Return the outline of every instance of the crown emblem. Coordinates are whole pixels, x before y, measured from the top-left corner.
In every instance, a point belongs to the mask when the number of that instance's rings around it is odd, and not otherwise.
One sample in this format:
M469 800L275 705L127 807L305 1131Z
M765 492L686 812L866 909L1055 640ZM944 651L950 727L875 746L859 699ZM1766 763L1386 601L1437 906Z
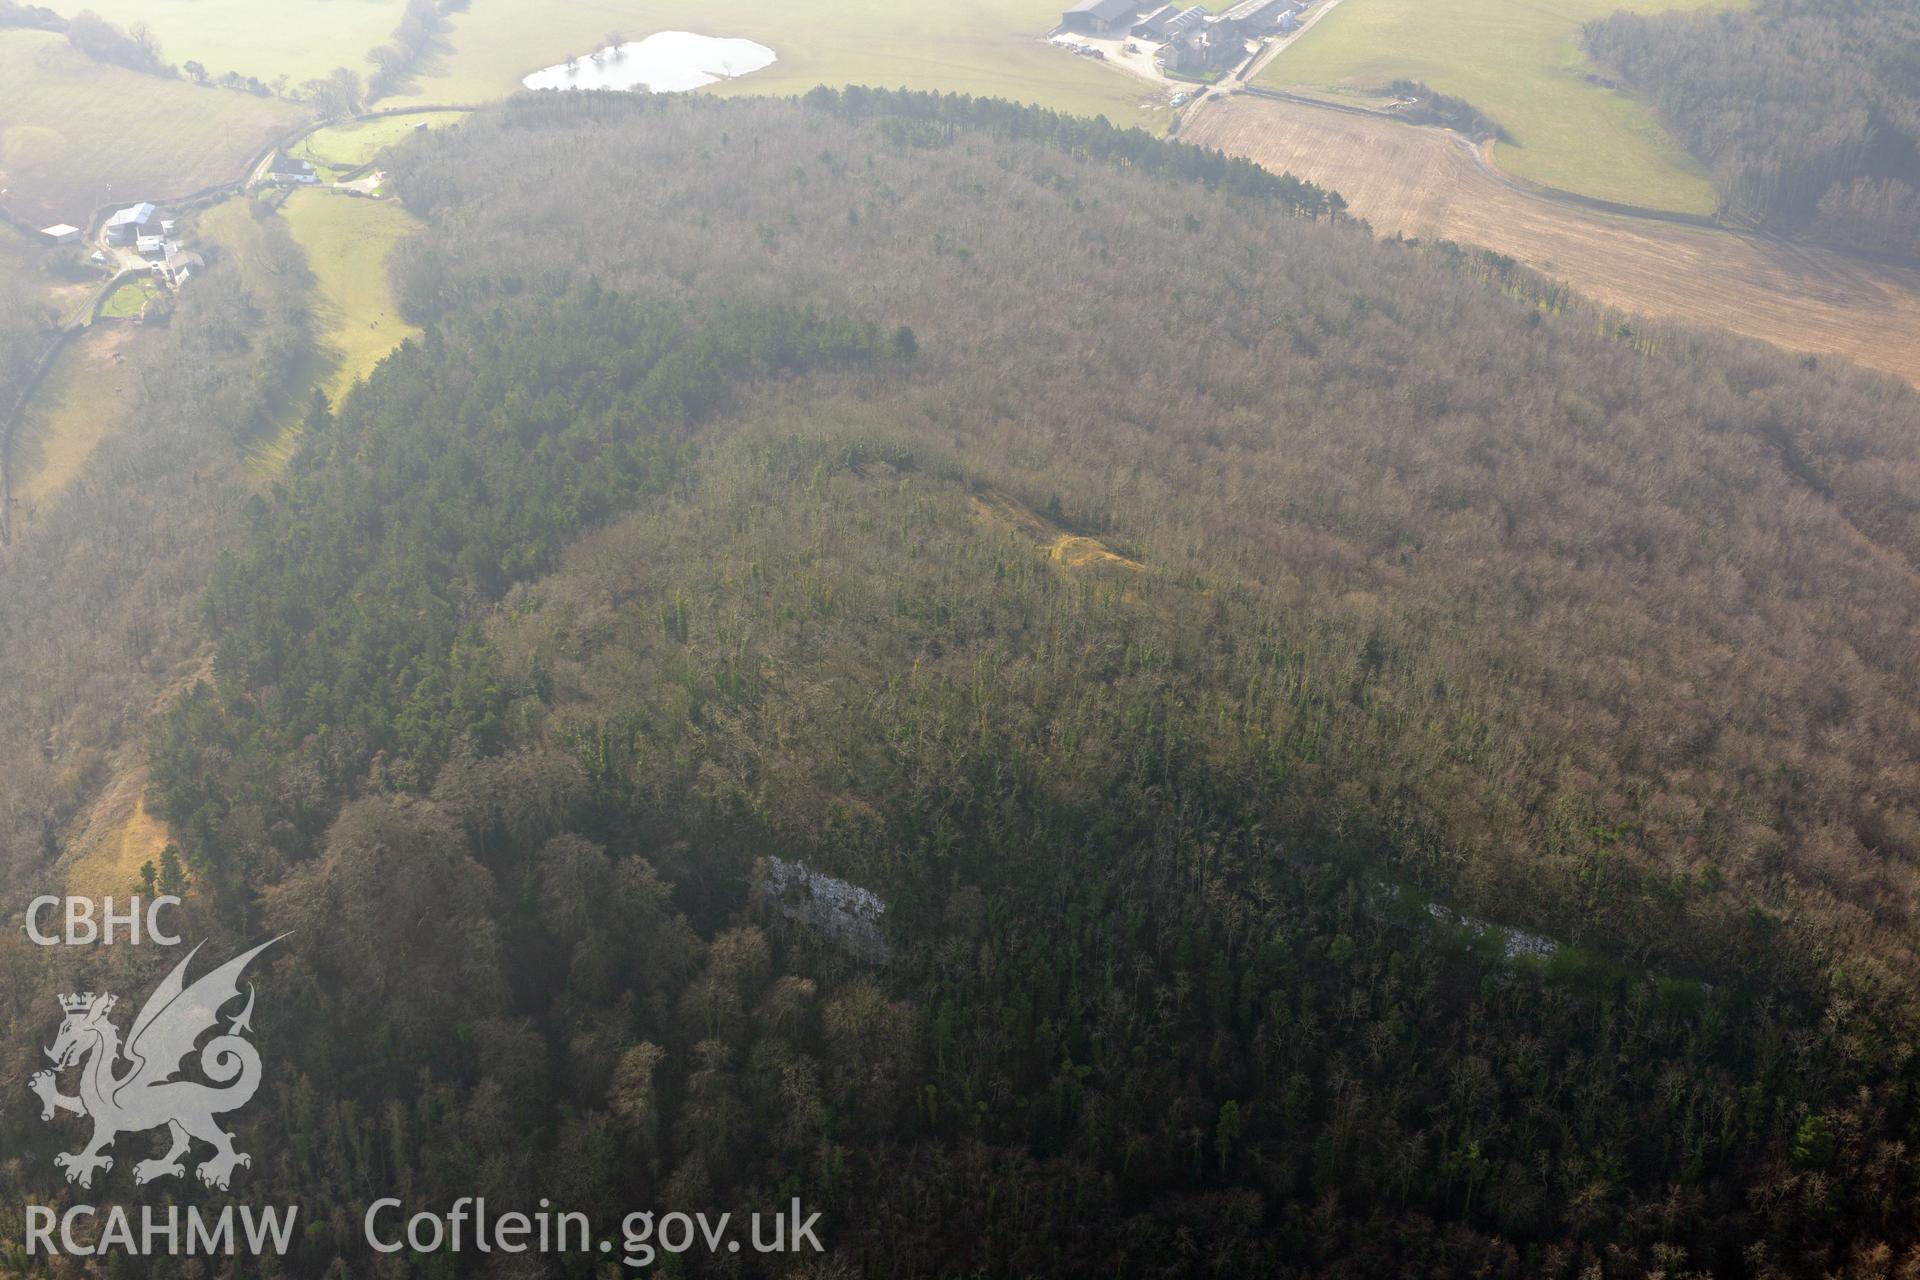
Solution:
M93 1007L97 993L91 992L59 996L59 1000L64 1012L69 1014L84 1013ZM102 1013L110 1012L117 998L110 994L100 998Z

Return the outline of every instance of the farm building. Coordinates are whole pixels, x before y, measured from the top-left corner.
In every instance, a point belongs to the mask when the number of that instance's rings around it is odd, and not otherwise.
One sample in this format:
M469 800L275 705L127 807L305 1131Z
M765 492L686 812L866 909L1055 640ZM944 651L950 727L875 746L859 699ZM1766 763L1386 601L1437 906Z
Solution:
M276 153L269 167L269 179L278 185L312 185L317 183L318 176L312 163L306 160L290 157L283 153Z
M1138 39L1158 40L1164 35L1166 22L1178 13L1177 7L1171 4L1162 5L1143 16L1130 30L1130 34Z
M177 286L186 280L195 270L204 269L205 261L199 254L181 249L176 244L164 261L159 264L157 269L170 285Z
M79 228L66 224L57 224L43 229L39 233L43 243L54 245L67 245L78 243L83 233Z
M1095 35L1123 34L1130 28L1139 6L1134 0L1081 0L1074 7L1063 12L1061 25L1067 29Z
M123 209L115 213L106 224L107 242L114 245L132 245L140 238L150 234L149 227L158 229L158 211L153 204L144 202Z
M1207 10L1195 4L1167 18L1163 24L1161 35L1163 39L1172 39L1201 27L1206 22Z
M1243 0L1221 14L1221 22L1232 24L1244 36L1250 37L1264 35L1279 29L1283 15L1290 17L1294 10L1294 0Z
M142 257L154 260L162 259L169 254L169 243L164 235L154 234L138 236L135 243L136 250Z
M1202 76L1231 68L1246 55L1245 44L1235 25L1223 20L1212 20L1184 33L1165 45L1159 58L1167 72L1190 76Z

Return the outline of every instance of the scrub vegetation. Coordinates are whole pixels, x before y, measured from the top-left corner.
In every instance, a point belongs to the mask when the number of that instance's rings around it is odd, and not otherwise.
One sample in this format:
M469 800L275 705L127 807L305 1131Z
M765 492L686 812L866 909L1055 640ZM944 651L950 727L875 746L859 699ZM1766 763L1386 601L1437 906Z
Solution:
M16 401L54 333L57 316L28 265L33 259L24 251L10 263L0 256L0 413L5 413Z

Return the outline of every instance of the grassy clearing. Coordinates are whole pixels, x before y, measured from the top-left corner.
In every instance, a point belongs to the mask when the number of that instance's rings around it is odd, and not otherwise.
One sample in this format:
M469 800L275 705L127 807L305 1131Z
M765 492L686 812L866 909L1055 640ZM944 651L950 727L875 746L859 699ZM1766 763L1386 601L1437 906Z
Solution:
M238 176L249 154L302 118L304 110L293 104L143 75L96 63L76 53L61 36L36 31L0 30L0 184L8 208L33 226L60 220L84 226L92 209L109 202L173 197Z
M336 403L396 347L421 331L401 319L387 280L386 259L394 244L421 225L394 202L355 198L318 190L302 190L292 194L280 213L305 254L314 277L314 316L316 355L309 382ZM252 269L245 255L249 216L243 203L236 201L212 211L202 222L203 231L240 255L242 272ZM273 475L283 468L298 442L298 418L290 418L271 440L252 450L250 461L257 474Z
M1623 8L1647 10L1706 7L1721 0L1496 0L1345 0L1267 68L1260 81L1275 87L1340 92L1373 90L1401 77L1424 81L1438 91L1467 99L1501 124L1513 140L1495 145L1495 160L1507 172L1539 183L1604 199L1688 213L1712 213L1718 203L1704 170L1660 127L1648 109L1632 97L1587 79L1594 71L1578 47L1578 25Z
M136 800L130 813L71 864L66 875L69 893L91 896L123 895L142 884L142 867L149 862L157 864L169 839L167 827L147 812L142 801Z
M165 825L145 810L143 797L148 775L144 767L117 770L110 784L91 807L65 861L65 883L69 893L87 896L121 896L141 884L141 867L151 861L157 864L170 836Z
M295 192L282 211L313 269L316 286L315 316L317 340L339 362L320 387L335 403L398 345L421 332L401 319L388 282L385 260L394 245L421 224L394 202L353 198L312 190Z
M158 864L169 837L168 828L145 809L143 800L136 800L132 811L92 855L72 868L68 877L69 892L95 895L125 894L128 888L142 884L142 867L149 862Z
M1031 540L1044 551L1052 562L1068 569L1116 567L1136 572L1144 571L1145 565L1115 552L1097 539L1071 534L1016 500L994 491L981 496L972 496L969 501L974 517L983 523L1011 531Z
M466 117L462 112L433 112L376 119L321 129L310 135L292 149L293 156L311 161L319 168L338 173L352 170L369 163L383 150L413 136L421 124L433 129L450 127Z
M144 22L160 39L165 57L171 62L199 61L215 76L231 71L270 82L282 75L294 83L322 76L340 65L365 73L368 51L386 40L400 19L405 0L44 0L46 6L68 16L87 8L124 27Z
M8 461L13 496L28 508L56 497L73 479L101 442L125 424L133 387L127 348L141 339L138 330L126 327L97 327L70 341L40 384L14 435Z
M819 84L857 83L999 96L1089 115L1103 113L1116 123L1153 126L1165 119L1140 105L1149 92L1127 75L1042 44L1039 39L1058 22L1063 5L1056 0L968 0L960 4L903 3L898 0L830 0L818 5L770 4L763 0L549 0L538 4L479 3L453 20L452 53L427 65L410 100L426 103L482 102L508 96L530 72L603 47L611 32L633 41L665 29L753 39L775 50L778 63L709 92L793 95Z
M160 298L164 291L161 285L150 275L131 276L120 283L103 303L100 314L107 318L132 319L143 314L148 305Z

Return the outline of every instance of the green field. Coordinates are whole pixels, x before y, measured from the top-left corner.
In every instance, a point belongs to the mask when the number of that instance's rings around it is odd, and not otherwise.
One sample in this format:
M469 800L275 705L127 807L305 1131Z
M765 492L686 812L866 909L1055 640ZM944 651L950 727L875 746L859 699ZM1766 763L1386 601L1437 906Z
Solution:
M118 285L101 306L100 313L102 317L127 319L136 318L143 314L149 304L162 296L165 290L151 275L140 275L128 278Z
M386 40L400 19L405 0L43 0L46 6L67 16L88 9L123 27L144 22L159 38L164 56L171 62L200 61L214 77L229 71L271 82L284 75L294 84L324 75L340 65L365 74L368 51Z
M394 202L357 198L320 190L294 191L277 216L285 221L312 272L315 357L304 381L336 402L402 341L420 332L400 318L387 281L386 258L395 243L421 225ZM268 267L262 233L246 200L234 200L212 208L200 217L199 232L231 256L246 283ZM297 415L252 451L255 468L265 474L275 473L291 455L297 440ZM292 397L296 405L305 405L306 391Z
M1059 21L1061 0L965 0L953 5L902 4L894 0L831 0L821 6L777 5L755 0L541 0L477 3L454 18L451 49L427 61L409 93L387 103L480 104L508 96L533 70L600 47L613 31L633 40L663 29L753 38L775 49L781 61L721 92L796 93L820 83L862 83L997 95L1135 124L1165 123L1141 107L1151 90L1121 73L1043 46L1038 40ZM198 60L216 75L229 70L294 86L343 65L365 75L368 50L385 41L400 18L402 0L55 0L51 7L68 14L87 7L124 26L143 21L157 34L169 61Z
M779 62L712 92L793 95L816 85L856 83L1002 96L1084 114L1104 113L1116 123L1153 125L1165 120L1140 106L1153 89L1126 74L1044 45L1040 38L1058 23L1063 5L1056 0L963 0L952 4L903 3L898 0L832 0L820 5L772 4L762 0L562 0L519 4L477 1L469 12L453 18L452 53L425 68L408 100L424 103L475 103L507 97L530 72L600 48L614 31L633 41L665 29L753 39L775 50Z
M1278 88L1364 92L1404 77L1425 82L1439 92L1465 98L1504 127L1513 140L1495 145L1495 160L1506 172L1541 184L1621 203L1710 215L1718 203L1704 170L1660 127L1648 109L1628 95L1586 79L1595 71L1578 47L1579 24L1624 8L1652 11L1706 7L1717 0L1342 0L1339 5L1266 68L1259 82Z
M141 340L141 330L125 326L101 326L69 341L39 386L14 435L8 461L12 495L28 507L51 499L71 481L100 442L124 423L132 389L129 362L124 358L129 345Z
M384 149L411 137L422 124L434 129L447 127L464 119L465 112L431 112L375 119L324 128L310 135L292 149L292 155L312 161L317 167L335 174L350 171L370 162Z
M304 117L305 110L294 104L134 73L91 61L72 49L63 37L38 31L0 30L0 182L7 208L31 226L61 221L85 226L93 209L108 203L179 197L201 187L239 177L250 154Z
M394 244L421 225L397 204L309 190L294 193L282 210L315 275L316 340L334 360L332 371L319 385L335 403L401 342L421 332L401 319L388 282L386 259Z
M285 219L312 272L315 357L308 382L336 403L401 342L420 333L400 317L388 283L385 261L394 244L421 225L396 203L348 196L325 191L295 191L277 216ZM233 201L209 211L201 220L201 232L234 255L244 276L259 269L258 234L245 201ZM252 465L263 475L278 473L297 445L298 419L291 419L252 452ZM304 404L305 391L293 398Z

